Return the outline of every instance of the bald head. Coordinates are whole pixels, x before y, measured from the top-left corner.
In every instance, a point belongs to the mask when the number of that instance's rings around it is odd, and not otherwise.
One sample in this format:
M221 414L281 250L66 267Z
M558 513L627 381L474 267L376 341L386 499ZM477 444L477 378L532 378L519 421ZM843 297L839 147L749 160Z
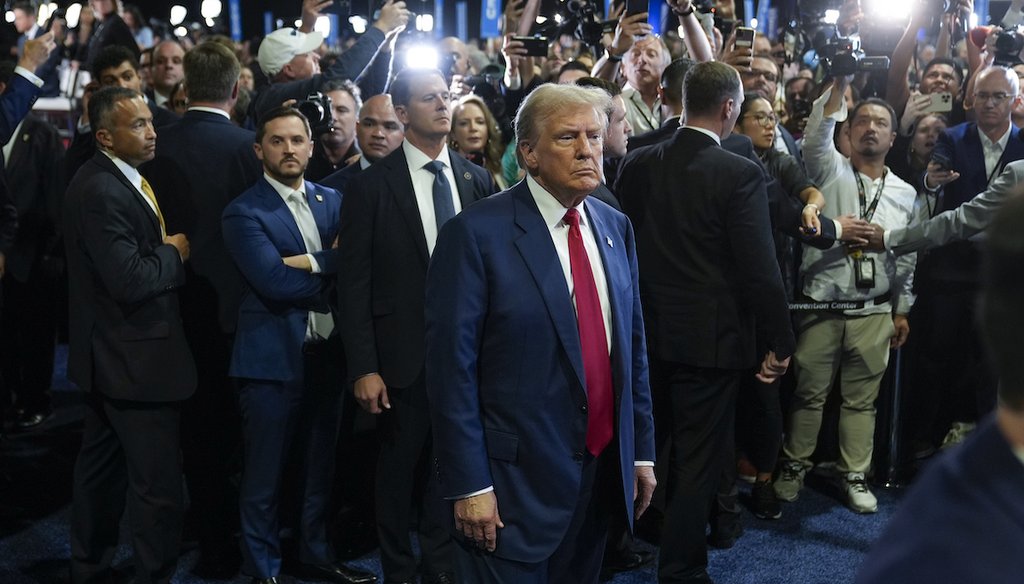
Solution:
M396 116L391 96L387 94L377 94L364 101L359 113L356 130L356 138L360 149L368 162L373 163L388 155L400 145L404 137L404 128Z
M453 59L452 65L448 73L458 75L467 75L469 71L469 65L468 50L465 44L459 39L455 37L446 37L439 42L438 49L442 56L452 55Z

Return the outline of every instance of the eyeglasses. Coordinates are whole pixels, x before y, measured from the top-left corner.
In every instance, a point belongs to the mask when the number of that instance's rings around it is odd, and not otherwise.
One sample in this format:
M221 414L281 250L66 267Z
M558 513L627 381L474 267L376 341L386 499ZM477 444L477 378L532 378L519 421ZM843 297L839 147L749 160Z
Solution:
M740 72L744 77L751 78L755 78L759 76L763 77L767 81L772 83L777 82L778 76L774 72L758 69L751 69Z
M758 124L764 128L770 128L776 125L778 121L777 115L759 112L752 114L747 114L743 117L749 118L753 118Z
M997 105L1013 97L1014 95L1000 92L990 94L985 92L980 92L975 94L975 102L988 103L990 102Z

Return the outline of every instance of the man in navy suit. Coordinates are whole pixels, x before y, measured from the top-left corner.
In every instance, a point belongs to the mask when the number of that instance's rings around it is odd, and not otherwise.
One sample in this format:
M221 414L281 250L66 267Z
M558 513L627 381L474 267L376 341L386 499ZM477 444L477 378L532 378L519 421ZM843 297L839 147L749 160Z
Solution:
M218 43L208 42L195 47L186 55L184 65L189 97L189 109L179 121L160 129L155 159L140 168L156 190L168 224L188 235L194 252L186 269L186 284L181 292L182 316L188 341L196 361L198 380L197 392L186 402L182 413L184 469L190 493L190 510L197 520L201 557L194 571L205 578L229 578L238 570L238 548L232 540L237 526L237 496L229 478L235 467L235 457L241 439L234 386L228 375L232 341L245 284L225 246L220 220L226 204L258 181L263 169L253 150L254 132L235 126L228 117L237 100L239 63L231 50Z
M428 261L442 223L475 201L494 193L493 182L486 170L451 152L446 143L451 128L450 93L441 71L405 69L395 79L390 87L396 114L405 127L405 139L395 151L349 181L341 219L341 276L338 283L342 327L349 374L354 381L354 395L363 408L379 417L380 451L377 467L375 505L383 571L387 582L414 582L420 570L427 582L449 582L452 569L449 534L430 513L419 513L418 530L422 560L418 569L409 535L410 523L426 498L431 432L424 378L424 287Z
M241 302L229 374L241 380L239 396L245 441L244 467L240 493L243 569L255 584L276 584L281 565L277 518L285 459L293 440L300 444L302 479L298 576L311 579L323 579L350 584L376 582L374 575L336 563L327 535L327 514L345 375L338 355L342 353L329 300L331 287L338 267L337 237L341 198L337 192L306 181L302 178L313 148L310 123L297 109L281 107L266 113L257 132L255 152L263 163L264 177L227 206L223 215L223 233L228 250L249 286Z
M1020 553L1020 543L1024 537L1024 506L1019 495L1024 489L1024 365L1020 357L1024 346L1020 332L1024 325L1024 282L1019 273L1024 261L1021 233L1024 228L1024 198L1018 197L1007 201L989 228L983 260L980 318L984 340L1000 379L999 402L995 415L986 419L961 447L930 463L915 483L860 568L856 584L922 584L936 582L983 582L987 584L1012 584L1020 581L1024 569L1024 557Z
M915 288L918 298L911 316L911 326L918 330L918 343L912 346L912 367L914 374L911 434L913 451L922 457L940 444L957 443L979 418L995 407L995 382L984 357L976 330L975 301L978 285L979 247L974 241L960 241L937 247L919 260L915 275ZM1024 158L1024 134L1010 122L1012 111L1018 101L1019 82L1015 72L1004 67L991 67L981 72L975 82L973 99L976 121L953 126L940 136L925 177L925 187L937 197L929 205L932 215L957 208L988 188L1010 162Z
M601 183L602 142L611 107L609 96L599 89L546 84L527 96L515 120L519 154L529 172L525 181L464 211L442 229L427 278L427 384L442 495L453 503L453 527L458 539L456 565L460 582L538 583L597 582L609 521L619 513L630 521L646 509L654 488L654 438L644 332L632 228L625 216L589 196Z
M37 9L34 3L25 0L21 0L12 4L11 9L14 15L14 27L20 35L17 41L18 56L23 55L25 43L46 33L37 23ZM43 81L40 96L45 97L57 97L60 92L58 67L61 63L62 51L54 50L35 72ZM63 24L54 23L54 32Z

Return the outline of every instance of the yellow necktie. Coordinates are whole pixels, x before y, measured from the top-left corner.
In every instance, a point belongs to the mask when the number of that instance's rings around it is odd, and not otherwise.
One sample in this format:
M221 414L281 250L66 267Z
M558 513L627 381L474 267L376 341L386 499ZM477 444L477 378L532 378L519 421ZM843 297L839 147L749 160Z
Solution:
M166 234L166 227L165 222L154 192L151 186L146 179L142 176L141 187L143 192L152 204L156 211L156 214L158 218L162 234Z

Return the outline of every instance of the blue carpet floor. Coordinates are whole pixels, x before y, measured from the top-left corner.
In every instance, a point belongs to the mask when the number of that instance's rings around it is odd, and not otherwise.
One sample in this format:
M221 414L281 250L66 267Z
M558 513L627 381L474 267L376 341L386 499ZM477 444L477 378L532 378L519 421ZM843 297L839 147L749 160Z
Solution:
M53 584L67 582L69 550L68 529L72 466L77 451L82 412L81 397L63 381L63 355L61 351L55 383L55 415L35 431L9 435L0 445L0 584ZM811 477L798 502L785 505L781 521L761 521L744 511L745 533L731 550L710 550L709 572L717 584L839 584L852 582L860 562L898 505L901 492L874 488L880 502L878 514L856 515L842 506L837 489L826 479ZM191 574L198 553L188 549L182 554L175 582L194 584L208 582ZM618 584L656 583L655 566L634 571L617 575L611 582ZM379 572L380 564L375 552L352 563L357 566ZM115 564L130 563L128 546L123 546ZM240 576L226 582L245 584L248 580Z

